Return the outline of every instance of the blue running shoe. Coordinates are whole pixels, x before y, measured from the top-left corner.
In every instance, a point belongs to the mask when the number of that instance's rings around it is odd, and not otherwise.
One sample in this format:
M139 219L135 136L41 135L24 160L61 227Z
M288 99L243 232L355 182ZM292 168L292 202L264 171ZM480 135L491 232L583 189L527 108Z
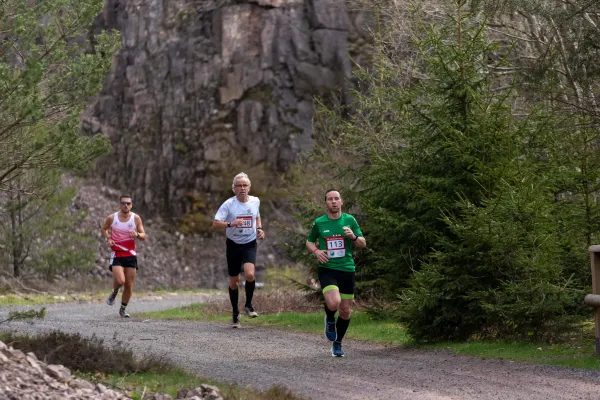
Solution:
M120 310L119 313L120 317L123 318L130 318L130 315L124 310Z
M118 294L118 292L116 293L113 291L110 295L107 300L107 304L111 306L113 305Z
M331 348L331 353L332 357L344 357L345 355L344 351L342 350L342 346L341 342L334 341Z
M324 320L325 326L325 334L326 338L330 341L334 341L335 340L337 335L336 332L336 325L335 320L331 322L327 320L327 316L325 316L325 322Z

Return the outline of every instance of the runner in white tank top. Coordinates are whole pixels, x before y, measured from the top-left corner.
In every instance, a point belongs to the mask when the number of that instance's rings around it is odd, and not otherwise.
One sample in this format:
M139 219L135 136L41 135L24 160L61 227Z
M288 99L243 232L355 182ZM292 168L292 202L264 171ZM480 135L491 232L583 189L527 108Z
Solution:
M113 291L107 300L107 304L113 305L120 287L124 286L121 306L118 314L123 318L130 318L129 314L125 311L132 294L137 268L137 256L135 244L135 239L145 240L146 236L141 219L138 215L131 212L132 202L130 195L120 195L120 210L106 218L102 226L101 231L102 236L107 240L108 245L112 251L109 264L109 268L113 274Z
M110 238L115 244L110 248L113 250L111 259L125 257L136 256L135 247L135 236L131 236L130 231L135 230L135 218L136 214L129 211L130 217L126 222L121 222L119 216L120 212L116 212L113 216L113 221L110 230Z

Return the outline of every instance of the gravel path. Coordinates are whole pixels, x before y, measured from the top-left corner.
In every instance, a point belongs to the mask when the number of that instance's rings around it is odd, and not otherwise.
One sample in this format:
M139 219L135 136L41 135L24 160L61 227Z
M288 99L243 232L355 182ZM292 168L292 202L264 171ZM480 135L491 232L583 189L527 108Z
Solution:
M479 400L520 399L534 400L549 399L600 399L600 371L593 371L523 364L497 360L484 360L463 356L457 356L441 351L420 351L345 340L346 358L331 358L326 338L316 335L295 333L265 328L248 326L235 330L222 323L145 320L137 318L122 320L117 317L118 303L113 307L95 303L49 305L46 319L32 323L16 322L0 325L0 329L27 332L43 332L57 329L89 336L93 334L110 342L116 336L136 351L163 354L179 366L205 377L265 390L274 385L287 387L297 394L315 399L398 399L425 400L475 399ZM177 307L205 300L202 295L180 295L150 300L135 299L127 310L132 313ZM5 319L8 311L16 308L2 307L0 311L0 318Z

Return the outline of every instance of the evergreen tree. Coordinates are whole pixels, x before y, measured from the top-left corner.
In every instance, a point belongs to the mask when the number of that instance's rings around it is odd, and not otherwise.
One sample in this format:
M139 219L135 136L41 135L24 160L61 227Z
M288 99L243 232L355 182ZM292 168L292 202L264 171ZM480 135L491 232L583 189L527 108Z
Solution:
M0 246L3 250L3 263L8 271L18 277L36 270L50 276L64 268L85 266L94 254L80 251L88 243L73 231L73 225L81 217L67 214L74 194L71 190L64 190L59 183L61 174L70 171L84 171L95 158L109 151L110 143L104 136L86 137L79 135L80 117L90 98L98 93L105 75L119 46L119 35L105 32L92 37L92 23L101 11L104 4L103 0L0 0L0 149ZM87 38L93 38L93 47Z
M488 38L483 14L465 12L466 3L458 2L454 11L442 18L430 18L422 25L416 41L418 54L412 67L413 81L407 86L406 70L385 55L384 47L375 70L358 73L367 90L355 93L355 108L348 118L329 118L326 123L338 126L329 136L336 146L325 147L324 153L337 162L327 164L327 157L322 157L327 170L341 171L348 166L339 155L341 147L360 169L339 173L340 179L353 183L360 193L360 206L367 214L364 225L372 252L364 269L378 287L393 297L399 294L401 301L397 313L414 337L422 340L461 339L474 335L526 335L539 337L563 324L573 310L579 311L574 300L582 292L574 290L568 265L564 263L570 256L562 240L560 224L566 217L556 196L561 164L556 151L561 133L554 114L522 105L516 110L518 94L511 81L502 77L502 71L512 69L505 56L511 48L502 47Z
M118 46L119 36L105 33L95 36L95 46L93 50L87 40L94 18L102 11L103 0L54 0L40 1L18 0L1 0L0 8L0 146L3 150L0 154L0 190L6 191L8 183L29 171L45 171L53 168L68 170L87 167L91 160L108 151L109 143L105 137L84 137L79 134L79 120L89 98L97 94ZM27 192L35 192L39 187L27 187ZM26 180L43 184L40 180Z

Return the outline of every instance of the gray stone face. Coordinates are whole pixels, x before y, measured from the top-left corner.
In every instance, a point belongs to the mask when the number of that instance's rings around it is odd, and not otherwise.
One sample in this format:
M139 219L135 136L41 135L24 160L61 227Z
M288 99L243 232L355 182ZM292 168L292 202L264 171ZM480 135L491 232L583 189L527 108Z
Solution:
M68 400L122 400L131 399L131 397L108 388L101 383L95 384L86 380L78 378L72 375L69 369L61 365L48 365L38 359L32 352L25 356L20 350L16 350L0 341L0 399ZM217 387L202 384L202 385L189 391L182 389L180 393L188 393L187 396L178 398L205 400L224 400ZM144 395L143 400L172 400L169 394L151 393Z
M185 194L192 192L205 193L207 201L218 201L232 176L260 164L274 176L295 161L299 154L312 149L311 126L313 96L333 90L347 89L352 70L348 55L348 37L361 37L354 23L357 17L346 13L344 0L169 0L106 0L104 13L98 18L96 29L115 28L121 31L122 45L100 95L93 100L83 117L82 130L85 135L100 133L110 137L114 152L96 164L96 174L108 184L132 194L139 209L177 218L190 210L191 201Z

